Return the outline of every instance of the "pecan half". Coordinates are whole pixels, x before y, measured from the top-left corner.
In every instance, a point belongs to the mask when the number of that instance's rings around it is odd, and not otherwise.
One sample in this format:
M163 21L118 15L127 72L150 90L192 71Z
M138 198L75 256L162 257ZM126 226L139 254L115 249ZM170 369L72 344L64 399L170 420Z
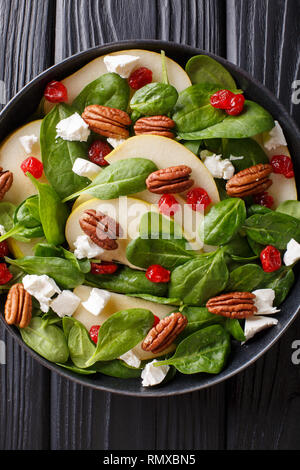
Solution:
M226 317L233 318L241 319L246 318L254 314L258 310L254 304L255 295L249 292L233 292L221 295L212 298L205 304L209 312L217 315L221 315Z
M272 185L272 181L268 178L272 171L272 166L269 164L258 164L248 168L239 172L229 179L226 185L226 191L229 196L238 197L243 197L256 194L262 193Z
M0 199L1 201L4 197L6 193L10 188L12 186L13 180L13 173L10 171L3 171L3 169L4 168L0 167Z
M191 168L185 165L177 165L179 166L170 167L158 170L150 174L146 180L146 184L149 191L156 194L177 193L183 192L193 186L194 180L189 178L192 171Z
M176 312L162 319L156 326L151 329L144 340L141 345L142 349L146 351L150 351L153 353L158 353L164 350L173 343L175 339L183 330L186 326L188 321L186 317L180 313Z
M98 134L102 135L106 137L119 138L127 138L129 135L129 131L126 126L128 126L131 124L131 120L128 114L123 111L118 109L105 106L97 105L96 104L87 106L82 114L82 117L92 131Z
M118 244L116 241L117 237L122 236L122 230L119 224L112 218L102 212L91 209L85 211L82 217L80 218L79 223L83 231L90 237L93 242L105 250L115 250L118 248Z
M26 291L22 283L18 283L13 285L10 289L8 293L7 298L5 305L5 319L8 325L12 325L13 324L19 326L20 328L24 328L28 326L30 322L32 315L32 298L30 294Z
M150 134L168 137L169 138L173 138L176 136L172 130L175 126L175 122L170 118L166 116L162 115L157 116L144 117L137 120L134 126L134 131L136 135L145 134Z

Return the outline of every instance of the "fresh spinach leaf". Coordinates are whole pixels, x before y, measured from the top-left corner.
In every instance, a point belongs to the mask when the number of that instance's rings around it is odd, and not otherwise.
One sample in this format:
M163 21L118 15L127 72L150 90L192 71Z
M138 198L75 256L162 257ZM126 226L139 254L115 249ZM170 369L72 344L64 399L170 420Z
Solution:
M202 130L193 132L180 132L179 137L184 140L193 140L217 138L229 138L238 139L250 137L263 132L271 130L274 126L274 121L271 115L263 108L258 104L252 101L246 100L243 112L237 116L227 116L223 121Z
M84 283L84 274L74 267L73 263L68 260L56 257L48 257L46 258L38 256L29 256L15 260L8 258L5 260L9 263L20 268L28 274L33 274L40 275L45 274L52 278L62 287L66 289L71 289Z
M120 160L104 168L95 178L92 183L83 189L65 198L63 202L73 199L83 193L87 193L97 198L105 200L117 198L120 196L132 194L142 191L147 188L145 181L149 174L157 170L156 165L150 160L142 158L131 158L129 159Z
M235 168L236 172L240 171L260 163L269 163L268 157L265 153L261 146L254 140L250 138L243 138L241 139L222 139L222 150L221 152L224 158L236 157L238 159L231 159L231 162Z
M244 292L250 292L256 289L262 282L264 278L264 272L262 268L258 265L254 264L245 264L231 271L226 289L229 292L237 291Z
M86 274L84 284L92 287L96 287L109 290L110 291L122 294L147 294L162 297L166 297L168 288L166 283L153 283L147 279L143 271L135 270L125 266L121 266L116 273L107 275L95 275L90 273Z
M202 141L200 140L196 141L182 141L181 143L189 150L196 155L198 155L200 150Z
M238 341L242 342L246 340L243 329L238 319L228 318L226 318L224 326L225 330L235 339Z
M265 273L263 281L259 284L259 288L265 289L266 288L270 288L275 291L275 295L274 304L278 306L284 301L294 283L295 277L292 269L290 268L283 267L278 270L271 273Z
M221 325L212 325L198 331L189 336L179 344L174 355L170 358L163 361L159 361L154 365L173 365L180 372L184 374L191 374L203 372L217 374L223 369L230 351L230 339L229 335Z
M30 179L38 191L39 195L39 215L45 236L49 244L59 245L65 241L65 224L69 214L69 208L63 203L62 203L58 195L55 191L49 184L41 183L28 172L27 175Z
M132 308L115 313L108 318L102 325L99 331L96 349L92 357L87 361L86 366L90 366L99 361L109 361L117 358L137 345L146 335L153 325L154 316L149 310L136 308Z
M145 115L151 116L152 115L165 115L169 113L173 108L178 98L178 94L176 89L171 85L164 83L159 83L153 82L144 86L135 92L130 102L130 106L131 110L136 111Z
M189 59L186 65L185 69L191 80L193 84L208 83L212 84L222 89L236 89L236 84L233 78L226 68L214 59L206 55L196 55Z
M62 251L61 252L61 247L56 247L55 245L47 243L42 242L38 243L34 246L34 254L35 256L44 257L61 257Z
M92 375L97 373L97 371L91 368L87 369L84 369L76 366L71 363L61 363L57 362L56 364L71 371L72 372L82 375Z
M10 265L9 270L13 276L13 277L10 281L5 284L1 284L0 287L0 294L1 294L10 290L10 289L13 285L22 281L22 279L25 275L24 271L23 271L17 267L13 266L11 266Z
M233 257L239 257L248 258L253 257L253 253L252 249L251 249L246 237L243 236L239 233L237 233L229 242L223 245L224 250L226 254L228 254Z
M136 293L138 294L127 294L127 296L132 297L140 298L149 301L165 305L175 305L180 306L182 305L182 301L180 299L174 298L161 297L147 294L140 294Z
M92 367L96 369L96 371L108 376L115 377L123 379L138 378L141 376L141 370L139 369L128 367L126 365L123 361L117 359L109 361L103 361L95 363Z
M300 220L300 201L296 200L287 200L278 205L277 209L276 207L276 212L278 212L286 214L291 216L299 220Z
M246 231L247 237L263 245L272 245L279 249L285 249L291 238L293 238L300 243L300 227L299 220L289 215L273 211L265 214L256 214L247 219L246 220L243 227Z
M0 201L0 223L4 228L6 232L10 230L13 226L14 222L13 223L13 218L16 208L12 203L4 201Z
M97 104L114 108L126 111L128 106L130 91L128 83L126 79L122 78L116 73L106 73L90 83L85 87L75 99L72 104L72 107L82 114L86 106Z
M39 317L33 317L28 327L19 329L22 338L26 345L28 346L43 357L52 362L57 362L64 363L68 360L69 352L66 340L62 329L55 325L47 325L47 323Z
M195 256L192 251L187 251L186 248L187 242L183 240L171 239L143 239L139 237L128 244L126 250L126 256L129 262L134 265L143 268L147 268L152 264L158 264L167 269L173 269L178 266L183 264L189 260L193 259Z
M179 133L189 133L208 128L222 121L226 118L226 113L222 110L213 107L210 103L210 96L219 89L210 84L196 84L198 85L193 85L187 88L180 93L171 118L175 121Z
M68 334L68 345L70 356L72 361L76 367L84 369L88 360L92 357L96 349L95 344L90 340L89 334L86 328L79 321L75 321Z
M242 226L246 219L246 209L244 201L239 198L229 198L215 204L204 218L203 222L200 226L200 236L204 241L207 244L219 246L219 245L228 243L237 233Z
M186 305L202 305L210 298L222 291L226 286L229 274L225 260L223 248L212 253L200 255L196 258L174 269L171 275L169 286L169 297L176 298L180 298Z
M255 214L264 214L272 212L272 210L264 206L257 204L253 204L247 208L247 213L248 217L249 217Z
M54 107L45 117L42 122L40 134L40 141L42 158L45 174L49 182L61 199L64 198L75 192L88 186L91 181L87 178L79 176L72 171L73 164L77 158L87 159L88 149L88 144L85 142L63 140L57 136L56 126L60 121L69 117L76 111L66 104L59 104Z

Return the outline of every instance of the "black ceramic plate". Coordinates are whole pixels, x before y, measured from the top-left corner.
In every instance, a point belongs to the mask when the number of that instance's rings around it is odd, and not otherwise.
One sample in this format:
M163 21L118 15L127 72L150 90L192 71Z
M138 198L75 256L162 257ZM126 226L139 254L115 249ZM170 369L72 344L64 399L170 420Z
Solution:
M189 58L197 54L206 54L215 58L229 70L241 88L245 91L246 97L257 102L267 109L276 120L280 121L286 136L290 152L293 158L295 169L295 175L299 174L300 168L300 133L297 127L284 108L274 96L262 85L245 72L236 66L217 56L198 49L169 42L159 41L124 41L97 47L75 55L52 67L41 74L21 90L8 104L0 114L0 142L11 132L28 120L37 107L43 94L44 89L47 83L54 79L60 80L71 74L95 58L118 50L139 48L159 52L164 49L166 54L184 67ZM182 375L178 373L174 380L164 385L152 388L142 388L140 379L131 379L123 380L101 375L93 376L80 376L49 362L41 357L24 344L17 330L13 327L8 326L0 315L1 320L5 327L26 351L42 364L50 369L75 382L95 389L127 395L142 396L167 396L181 394L198 390L217 384L245 369L269 349L280 337L296 317L300 304L300 279L299 275L288 297L281 307L281 311L277 316L279 321L277 325L260 333L243 346L234 345L226 368L218 375L201 374L193 375Z

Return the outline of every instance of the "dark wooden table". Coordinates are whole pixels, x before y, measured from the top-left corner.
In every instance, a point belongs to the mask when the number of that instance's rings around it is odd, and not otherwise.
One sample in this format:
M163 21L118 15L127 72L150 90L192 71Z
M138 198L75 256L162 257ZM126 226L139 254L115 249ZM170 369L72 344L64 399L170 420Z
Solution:
M20 348L0 326L0 339L6 344L6 364L0 365L0 449L206 449L300 449L300 365L294 365L291 360L293 341L300 339L300 317L281 340L263 357L245 371L224 383L206 390L177 397L157 399L136 399L91 390L68 381L42 367ZM0 0L0 78L5 84L5 91L1 89L2 102L9 99L31 79L51 65L77 52L99 44L126 39L145 38L170 40L195 46L218 54L243 67L276 94L295 119L300 123L300 106L292 103L292 83L299 78L300 0L4 0Z

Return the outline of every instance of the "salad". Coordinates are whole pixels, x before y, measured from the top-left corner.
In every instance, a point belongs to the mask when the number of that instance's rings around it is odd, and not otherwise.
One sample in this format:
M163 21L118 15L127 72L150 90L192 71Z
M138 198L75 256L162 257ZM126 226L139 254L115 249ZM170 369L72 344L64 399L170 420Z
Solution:
M257 333L280 322L280 307L294 283L293 267L300 258L300 205L297 195L292 162L282 128L263 107L247 98L226 68L208 55L197 55L188 60L184 68L164 55L144 50L127 50L101 56L62 81L52 81L47 85L38 110L39 117L16 130L0 145L0 290L5 296L4 320L18 329L25 344L46 359L79 374L96 376L102 374L125 379L140 378L142 387L161 385L179 374L219 373L229 360L232 342L241 342L241 347Z

